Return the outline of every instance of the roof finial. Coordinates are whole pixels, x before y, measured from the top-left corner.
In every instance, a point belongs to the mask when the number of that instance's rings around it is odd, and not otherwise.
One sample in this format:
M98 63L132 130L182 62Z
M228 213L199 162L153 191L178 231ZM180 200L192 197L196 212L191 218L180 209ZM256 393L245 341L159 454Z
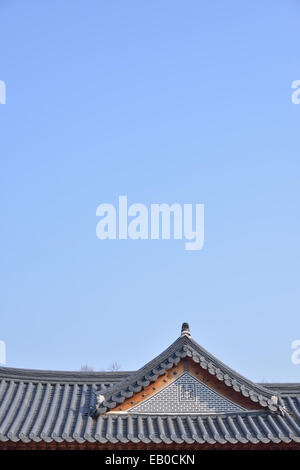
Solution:
M188 323L184 322L182 325L181 332L181 336L187 335L185 336L191 336L189 325Z

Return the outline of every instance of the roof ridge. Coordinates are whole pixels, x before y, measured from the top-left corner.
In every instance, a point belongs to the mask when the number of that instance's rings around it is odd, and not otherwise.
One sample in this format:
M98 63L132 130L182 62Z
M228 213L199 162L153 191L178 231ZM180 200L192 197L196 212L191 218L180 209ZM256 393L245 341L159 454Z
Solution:
M0 367L0 379L14 379L28 381L39 381L43 380L67 382L69 381L92 382L102 381L106 379L109 381L112 379L122 379L125 377L129 376L134 372L130 371L61 371L49 370L31 369Z

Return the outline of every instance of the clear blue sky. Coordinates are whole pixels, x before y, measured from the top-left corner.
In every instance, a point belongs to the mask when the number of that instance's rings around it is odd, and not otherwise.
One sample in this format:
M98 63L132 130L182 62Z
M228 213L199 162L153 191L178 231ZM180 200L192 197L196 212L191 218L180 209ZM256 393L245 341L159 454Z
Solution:
M299 243L300 166L299 143L300 107L291 103L291 82L299 78L300 6L297 0L141 1L58 0L44 1L2 0L0 6L0 79L7 83L7 104L0 106L1 160L0 307L1 323L0 338L7 344L7 366L14 367L78 370L83 363L105 370L115 360L126 370L136 369L162 351L179 335L182 321L189 321L194 339L234 369L256 381L300 381L300 366L291 364L291 341L300 338ZM205 246L200 252L185 251L183 241L101 241L96 238L96 207L103 202L116 203L119 195L127 195L129 203L205 203Z

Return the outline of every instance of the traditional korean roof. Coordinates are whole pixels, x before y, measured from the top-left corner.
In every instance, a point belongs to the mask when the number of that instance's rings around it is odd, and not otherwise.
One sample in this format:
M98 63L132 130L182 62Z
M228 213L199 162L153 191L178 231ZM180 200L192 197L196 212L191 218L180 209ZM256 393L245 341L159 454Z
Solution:
M63 442L112 444L123 443L187 443L230 444L243 443L285 443L300 442L300 384L256 384L244 378L223 364L198 345L190 336L189 331L183 331L182 335L165 351L137 372L63 372L0 368L0 442ZM241 397L256 405L256 409L242 409L236 412L208 413L203 414L175 413L135 413L134 410L124 413L118 413L111 405L126 399L126 395L134 394L151 383L173 364L185 359L189 358L223 384L239 393ZM99 404L99 396L105 397Z
M102 397L95 409L96 414L104 413L111 408L115 408L118 403L123 403L126 398L131 397L136 393L141 391L143 387L148 386L151 382L155 382L159 376L164 374L169 369L180 362L184 358L189 357L212 375L216 376L219 381L224 383L227 387L232 387L235 391L240 393L254 402L258 402L262 407L266 407L273 411L277 411L280 406L278 402L278 394L277 390L271 391L263 385L259 385L252 382L239 374L224 364L212 355L191 338L188 323L183 323L181 336L169 347L158 356L136 372L115 385L108 390L98 394Z

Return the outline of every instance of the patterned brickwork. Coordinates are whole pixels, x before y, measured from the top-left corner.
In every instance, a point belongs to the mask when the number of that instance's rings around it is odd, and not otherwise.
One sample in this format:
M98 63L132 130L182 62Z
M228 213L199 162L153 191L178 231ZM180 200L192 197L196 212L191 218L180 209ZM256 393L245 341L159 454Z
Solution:
M223 397L188 373L184 373L171 384L167 386L162 390L158 392L150 398L132 408L129 412L133 413L215 413L226 412L237 412L244 409Z

